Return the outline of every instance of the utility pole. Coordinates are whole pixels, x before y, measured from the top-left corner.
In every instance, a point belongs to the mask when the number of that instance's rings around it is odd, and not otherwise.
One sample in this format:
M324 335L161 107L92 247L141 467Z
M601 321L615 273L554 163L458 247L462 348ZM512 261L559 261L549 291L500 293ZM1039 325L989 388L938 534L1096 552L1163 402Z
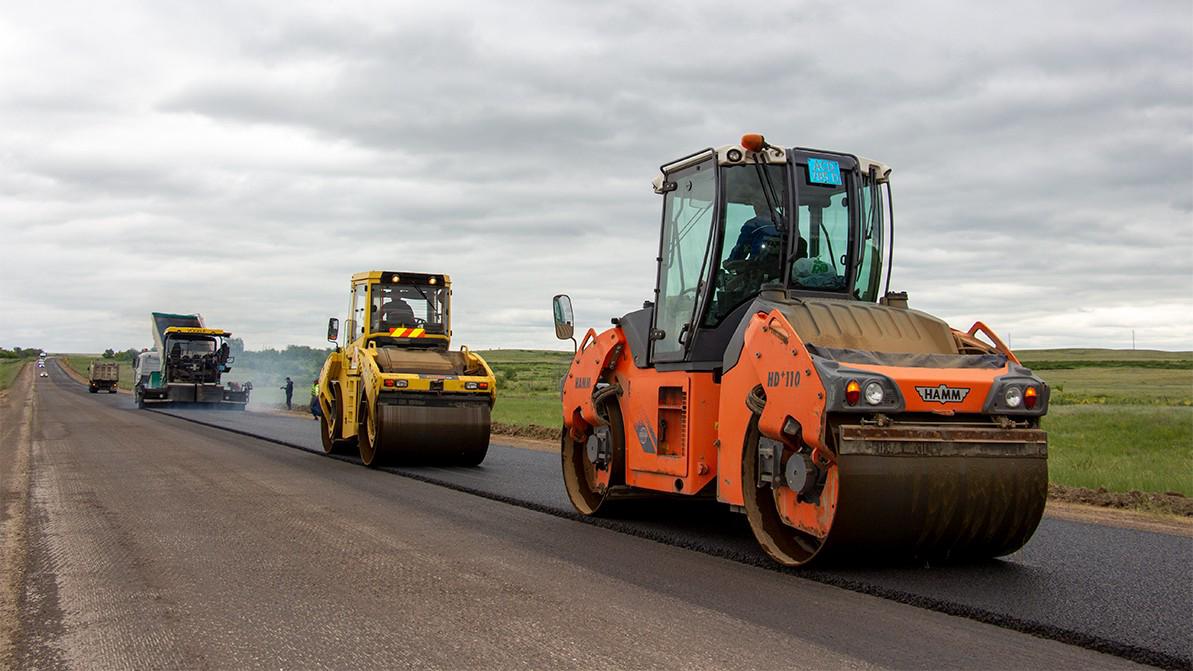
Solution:
M1135 329L1132 329L1132 350L1134 351L1136 348Z

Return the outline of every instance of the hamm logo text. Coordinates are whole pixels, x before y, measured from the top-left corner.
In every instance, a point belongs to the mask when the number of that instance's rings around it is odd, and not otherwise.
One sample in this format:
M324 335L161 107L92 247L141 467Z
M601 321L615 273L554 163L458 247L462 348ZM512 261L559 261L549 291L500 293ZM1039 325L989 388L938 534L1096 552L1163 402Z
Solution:
M934 402L943 404L950 403L960 403L964 401L970 391L970 388L952 387L942 384L935 387L916 386L916 391L924 402Z

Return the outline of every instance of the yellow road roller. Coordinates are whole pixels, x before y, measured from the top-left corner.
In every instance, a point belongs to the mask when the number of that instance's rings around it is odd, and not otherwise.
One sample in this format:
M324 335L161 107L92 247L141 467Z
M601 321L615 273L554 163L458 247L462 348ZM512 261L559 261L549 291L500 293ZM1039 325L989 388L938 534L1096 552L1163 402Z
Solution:
M372 467L388 464L478 465L485 459L490 435L491 410L495 400L495 377L485 360L465 347L451 351L451 283L448 275L383 271L368 271L352 275L348 314L342 332L338 318L329 319L327 337L336 346L323 365L317 385L322 443L325 453L349 453L356 448L364 465Z

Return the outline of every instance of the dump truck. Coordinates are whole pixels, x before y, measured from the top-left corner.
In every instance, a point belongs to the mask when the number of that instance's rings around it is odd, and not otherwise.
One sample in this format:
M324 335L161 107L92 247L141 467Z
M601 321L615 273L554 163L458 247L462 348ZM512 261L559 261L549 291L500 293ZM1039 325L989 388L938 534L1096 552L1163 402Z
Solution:
M114 361L108 361L101 359L95 359L90 362L88 368L88 387L90 393L97 393L102 390L111 393L116 393L119 376L119 364Z
M459 465L481 464L487 453L496 380L485 359L465 347L451 351L451 283L448 275L373 270L354 274L351 280L348 314L342 340L338 318L329 318L327 338L337 345L322 367L317 386L323 449L327 454L357 451L364 465L373 467L388 463Z
M221 376L230 371L233 360L228 342L232 334L222 329L208 328L199 314L155 313L151 314L154 350L142 352L136 359L134 397L137 407L182 404L224 409L245 410L252 387L251 382L222 384Z
M893 229L889 166L848 153L772 146L759 134L746 134L739 143L700 151L663 165L652 183L663 202L655 297L602 332L590 328L582 338L563 381L561 459L565 489L577 512L602 516L649 495L712 498L745 515L756 540L773 560L792 567L831 557L866 561L949 560L1007 555L1027 543L1042 516L1047 490L1047 438L1039 423L1049 404L1049 388L982 322L962 331L909 306L906 293L889 291ZM574 338L572 300L560 293L553 302L557 337Z

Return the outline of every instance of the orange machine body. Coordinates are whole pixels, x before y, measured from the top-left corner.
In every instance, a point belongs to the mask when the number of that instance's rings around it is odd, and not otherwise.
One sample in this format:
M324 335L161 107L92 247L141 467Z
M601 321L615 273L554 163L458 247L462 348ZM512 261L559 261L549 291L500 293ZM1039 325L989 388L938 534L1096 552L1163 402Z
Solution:
M577 347L562 389L561 465L568 498L582 515L601 515L649 492L715 499L744 514L760 546L775 560L793 566L836 554L883 552L889 557L995 557L1013 552L1027 542L1040 520L1047 494L1047 436L1039 427L1048 403L1048 386L1021 363L994 333L979 321L964 333L929 314L909 308L906 293L889 291L892 219L889 166L856 155L768 144L761 135L747 134L740 144L705 149L663 165L651 184L664 201L654 297L601 333L589 329ZM575 320L570 298L560 293L554 300L556 337L572 339Z
M594 385L618 384L625 442L624 481L628 486L660 492L690 495L708 493L707 486L715 480L715 494L718 501L737 506L743 506L743 453L753 414L743 401L758 385L766 389L770 401L758 418L758 431L767 438L793 443L796 437L783 433L789 419L799 427L799 441L813 449L813 459L828 466L827 499L836 499L835 453L828 449L826 391L801 337L778 310L753 314L745 329L742 349L735 365L718 378L711 372L665 371L633 366L631 348L620 328L614 327L599 334L590 328L573 359L563 387L563 422L573 437L580 440L591 427L601 423L592 399ZM1008 367L988 369L908 367L851 363L851 368L879 373L895 381L906 403L905 412L951 416L961 414L979 415L996 379L1008 372ZM823 538L831 525L833 507L813 506L788 495L780 506L789 523ZM964 400L946 405L921 399L916 387L959 386L970 390ZM601 479L607 486L610 474L606 470Z

